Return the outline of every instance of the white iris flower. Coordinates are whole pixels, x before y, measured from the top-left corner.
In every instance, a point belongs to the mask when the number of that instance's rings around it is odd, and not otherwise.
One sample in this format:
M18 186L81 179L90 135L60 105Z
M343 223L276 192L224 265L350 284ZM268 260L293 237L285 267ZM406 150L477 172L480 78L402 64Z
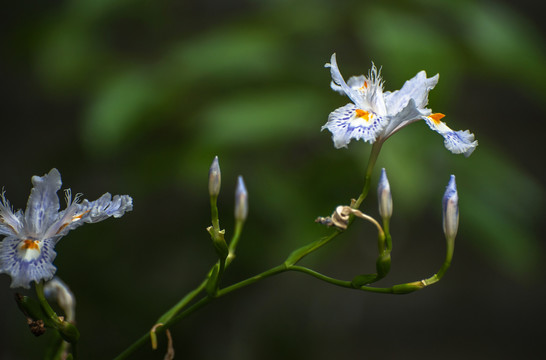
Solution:
M431 110L425 107L428 103L428 94L438 82L439 74L427 79L425 71L421 71L414 77L406 82L401 89L393 92L383 91L383 82L379 71L373 63L367 77L363 75L351 77L346 83L337 67L336 54L332 54L331 61L324 66L330 68L332 79L331 85L332 89L342 94L347 95L352 102L333 111L328 117L328 121L321 130L328 129L331 133L336 148L346 147L352 139L361 140L371 143L384 141L400 129L418 120L425 120L431 129L442 135L445 139L444 143L447 149L456 154L463 154L467 157L472 153L478 144L474 139L474 135L467 131L454 131L440 120L445 115L438 113L433 114Z
M53 169L42 177L36 176L32 177L33 188L29 197L26 211L19 210L15 213L2 192L0 206L0 236L6 236L0 243L0 272L10 275L12 279L11 288L20 287L29 288L32 281L50 280L56 272L56 268L52 263L56 256L54 248L58 241L71 230L85 223L93 223L101 221L112 216L116 218L123 216L125 212L131 211L133 206L131 197L127 195L117 195L112 198L108 192L95 201L84 200L80 203L78 194L73 200L69 189L65 191L67 206L65 210L59 211L60 206L57 194L62 184L60 174L57 169Z

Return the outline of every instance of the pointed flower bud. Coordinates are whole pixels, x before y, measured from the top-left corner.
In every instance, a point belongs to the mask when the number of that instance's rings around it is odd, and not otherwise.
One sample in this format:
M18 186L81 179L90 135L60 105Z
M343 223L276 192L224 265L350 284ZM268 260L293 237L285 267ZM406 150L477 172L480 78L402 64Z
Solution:
M457 233L458 227L459 218L458 201L458 195L456 187L455 176L451 175L450 179L445 192L443 199L443 224L444 232L448 242L453 242Z
M59 278L55 276L52 280L48 281L44 286L44 293L47 299L55 301L64 312L66 316L66 320L70 322L75 322L75 310L76 302L75 297L73 293L65 283Z
M393 206L392 197L390 187L386 173L386 171L383 167L380 177L378 187L379 212L383 219L388 219L392 216Z
M216 197L219 195L221 184L221 173L217 156L216 155L211 165L209 172L209 195L212 197Z
M236 191L235 196L235 217L236 221L245 221L247 217L248 213L248 197L247 192L242 176L239 176L238 179Z

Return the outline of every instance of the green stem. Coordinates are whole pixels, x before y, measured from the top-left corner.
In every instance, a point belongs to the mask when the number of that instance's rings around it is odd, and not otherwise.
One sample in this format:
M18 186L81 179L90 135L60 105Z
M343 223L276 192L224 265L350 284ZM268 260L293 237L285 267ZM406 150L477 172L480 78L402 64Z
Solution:
M454 247L448 245L446 252L446 256L444 262L442 266L436 274L429 278L423 281L428 285L433 284L439 281L444 275L450 266L454 251Z
M284 262L285 266L290 266L295 264L308 254L318 249L326 244L338 235L340 234L340 230L336 229L329 235L313 242L313 243L304 246L292 252Z
M289 267L289 270L300 272L310 275L318 279L331 284L347 288L353 288L352 283L349 281L345 281L329 277L313 270L302 266L298 266L294 265Z
M226 268L226 266L227 256L226 259L219 259L218 264L219 264L219 268L217 276L215 281L213 297L216 297L223 275L224 272Z
M382 146L382 142L377 142L373 144L369 159L367 168L365 176L365 181L364 186L362 192L359 197L356 201L352 206L354 209L358 209L366 197L369 191L371 184L371 177L375 164L380 152Z
M390 219L383 219L383 228L385 235L386 250L390 252L392 251L392 240L390 232Z
M228 255L226 261L226 268L233 261L236 255L236 248L238 244L243 227L244 223L243 221L236 221L235 226L234 234L230 242Z
M243 287L250 285L258 281L266 278L283 272L288 270L288 268L284 263L261 273L252 277L232 285L219 290L217 293L217 297L220 297L232 292Z
M46 314L49 318L54 323L60 326L61 322L58 316L48 303L45 297L44 290L44 285L43 281L40 281L35 283L35 288L37 296L38 299L41 307Z
M210 234L216 251L219 259L223 263L228 255L228 248L224 238L224 231L220 231L219 219L219 215L217 205L217 196L211 196L210 199L211 213L211 217L212 227L207 228ZM221 270L223 271L223 266Z
M391 265L391 258L390 254L392 249L392 242L389 230L389 219L383 219L383 232L379 234L378 239L378 257L376 261L376 265L377 275L373 282L375 282L385 277L389 273Z
M256 282L262 279L269 277L287 270L286 266L283 264L266 271L262 273L220 290L216 294L215 299L216 298L226 295L238 289ZM160 334L176 323L207 304L215 298L206 296L205 297L196 302L186 309L178 313L171 315L163 324L163 326L157 328L156 334ZM115 358L115 360L121 360L127 358L139 348L147 343L150 338L150 332L148 332L142 336L135 342ZM171 313L171 310L161 317L166 319L166 315ZM195 293L203 284L194 291ZM182 303L184 299L180 302Z
M211 217L213 229L215 234L217 234L220 230L219 222L219 218L217 204L217 196L211 196L210 198L211 212Z
M201 292L203 291L208 281L208 277L196 288L185 296L174 306L170 309L157 320L157 323L162 323L164 324L168 322L177 314L191 301Z
M312 276L318 279L334 285L346 288L378 293L400 293L396 290L402 285L396 285L392 287L386 288L380 288L376 287L364 286L354 287L351 281L345 281L333 278L327 276L305 267L299 266L291 266L286 270L291 270L301 272Z

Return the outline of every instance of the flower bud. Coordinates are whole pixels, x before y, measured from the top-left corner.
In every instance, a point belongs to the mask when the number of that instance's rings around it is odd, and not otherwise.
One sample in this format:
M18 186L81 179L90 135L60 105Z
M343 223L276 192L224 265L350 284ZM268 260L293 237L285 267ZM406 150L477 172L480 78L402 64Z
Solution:
M248 213L248 197L247 192L242 176L239 176L238 179L236 191L235 196L235 217L236 221L245 221L247 217Z
M216 155L211 165L209 172L209 195L212 197L216 197L219 195L221 184L221 173L217 156Z
M378 187L378 192L379 212L383 219L388 219L392 216L393 206L392 197L390 187L386 173L385 169L383 167L380 177Z
M457 233L458 227L459 218L458 201L458 195L456 187L455 176L451 175L450 179L445 192L443 199L443 224L444 232L448 242L453 242Z
M44 286L44 293L47 298L56 302L59 306L64 312L66 316L66 320L70 322L75 321L75 309L76 303L75 296L66 284L59 278L55 276L52 280L48 281Z

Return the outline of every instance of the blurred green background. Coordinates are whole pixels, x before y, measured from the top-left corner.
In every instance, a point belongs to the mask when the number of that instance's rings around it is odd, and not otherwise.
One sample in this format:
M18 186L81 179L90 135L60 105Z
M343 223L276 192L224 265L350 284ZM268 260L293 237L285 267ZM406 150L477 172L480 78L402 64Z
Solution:
M67 187L93 200L105 192L133 195L134 211L123 218L77 229L57 245L57 273L76 293L81 359L110 359L148 330L160 314L199 283L216 257L205 229L209 224L207 184L209 164L218 154L224 180L220 199L221 225L232 231L233 192L237 175L243 174L249 191L250 213L236 260L225 279L226 285L280 264L291 250L320 237L327 231L312 221L359 195L370 145L352 142L349 149L335 150L328 132L319 132L330 111L349 102L329 89L330 74L323 66L335 51L344 77L366 73L372 61L382 67L387 90L395 90L420 70L442 75L429 99L432 110L448 114L445 120L453 129L472 130L481 144L469 159L445 151L441 138L420 121L398 133L386 142L376 168L387 167L394 198L392 271L382 285L418 280L433 274L443 262L444 244L441 228L441 198L450 173L457 174L461 219L453 266L439 285L404 297L369 294L334 287L296 273L271 278L215 302L172 328L177 359L355 359L359 358L452 359L498 359L529 358L543 347L540 330L545 325L544 254L544 120L546 113L546 49L539 1L385 1L267 0L136 1L76 0L70 1L12 2L4 7L0 63L2 83L2 169L0 181L15 208L25 208L32 175L42 175L57 166ZM374 269L376 249L373 227L358 221L350 230L304 262L330 275L346 279ZM7 275L0 275L0 359L39 358L49 337L33 338L15 304ZM144 347L133 359L162 359L164 352ZM373 190L363 210L377 216Z

